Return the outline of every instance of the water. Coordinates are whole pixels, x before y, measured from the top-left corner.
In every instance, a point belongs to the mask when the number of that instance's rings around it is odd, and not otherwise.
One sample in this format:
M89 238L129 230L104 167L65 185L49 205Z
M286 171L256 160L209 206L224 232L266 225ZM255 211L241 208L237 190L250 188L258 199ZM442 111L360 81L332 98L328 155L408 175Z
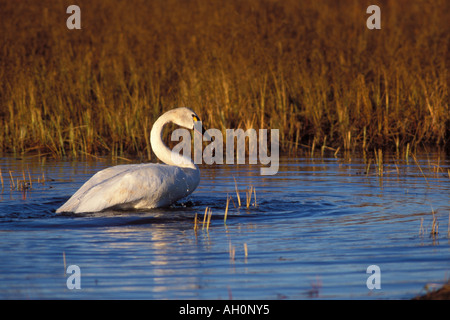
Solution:
M282 158L277 176L259 176L259 166L232 166L202 167L202 182L190 198L170 208L135 212L107 212L79 215L58 215L54 212L95 172L112 164L107 161L65 162L33 157L19 159L3 155L0 164L4 185L0 195L0 298L5 299L241 299L408 299L424 291L426 285L443 283L449 277L450 258L448 228L450 209L450 180L448 173L450 162L437 154L429 154L418 158L418 163L385 160L383 178L376 174L376 166L372 164L368 175L363 159L309 158ZM81 289L68 290L66 269L70 265L78 265L81 271ZM366 284L369 275L366 271L369 265L379 265L381 289L369 290ZM196 212L202 222L205 207L212 207L212 217L208 232L200 226L194 232L194 217ZM32 178L32 189L11 190L9 170L16 181ZM245 207L245 190L252 185L256 190L256 206ZM227 193L233 196L225 226L223 219ZM233 176L237 182L243 206L238 209ZM433 213L439 224L438 235L431 235Z

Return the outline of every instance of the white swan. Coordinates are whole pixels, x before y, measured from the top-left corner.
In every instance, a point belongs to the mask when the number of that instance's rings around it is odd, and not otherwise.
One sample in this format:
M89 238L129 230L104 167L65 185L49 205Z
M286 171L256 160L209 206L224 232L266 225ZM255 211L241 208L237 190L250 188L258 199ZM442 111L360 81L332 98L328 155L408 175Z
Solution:
M151 130L151 146L156 156L167 165L154 163L130 165L119 165L105 169L97 173L86 182L66 203L56 210L56 213L67 212L79 213L84 212L97 212L108 208L127 209L141 209L167 206L192 193L198 185L200 180L200 172L197 166L191 160L171 151L162 140L162 132L164 125L170 122L189 129L194 129L194 122L200 121L196 113L190 109L184 107L170 110L157 119Z

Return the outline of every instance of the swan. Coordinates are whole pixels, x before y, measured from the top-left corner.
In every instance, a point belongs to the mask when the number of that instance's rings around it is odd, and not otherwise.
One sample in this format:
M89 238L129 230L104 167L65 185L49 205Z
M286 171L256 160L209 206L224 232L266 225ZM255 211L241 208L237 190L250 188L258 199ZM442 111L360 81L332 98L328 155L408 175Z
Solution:
M107 168L98 172L87 181L67 202L57 209L55 213L70 212L74 213L89 212L98 212L109 208L126 210L131 209L147 209L168 206L192 193L198 185L200 180L200 170L190 159L178 153L172 152L162 141L163 126L170 122L188 129L194 129L195 122L200 121L198 115L189 108L181 107L166 112L156 120L152 128L150 138L151 146L155 154L164 164L147 163L143 164L119 165Z

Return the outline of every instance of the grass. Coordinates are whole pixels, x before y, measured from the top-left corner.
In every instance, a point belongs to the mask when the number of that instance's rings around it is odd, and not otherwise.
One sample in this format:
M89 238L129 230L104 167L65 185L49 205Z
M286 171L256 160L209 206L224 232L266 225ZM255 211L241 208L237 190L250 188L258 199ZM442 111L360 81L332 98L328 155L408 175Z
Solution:
M11 170L8 171L9 177L9 184L10 190L15 190L22 191L33 188L33 181L30 173L29 168L27 168L27 174L23 168L21 175L18 176L14 174L15 172ZM3 192L5 185L1 168L0 169L0 177L1 189L0 191ZM37 179L37 183L45 184L45 178L43 173L42 176L42 181L40 177Z
M239 207L241 206L241 202L239 193L236 180L234 176L233 178L235 183L235 189L238 202Z
M407 153L421 145L449 145L450 127L448 64L450 34L448 24L449 2L444 0L380 1L382 30L366 29L366 9L371 3L364 1L231 0L227 1L137 1L94 2L85 0L76 1L81 10L81 30L67 30L66 25L68 1L19 2L7 0L0 3L0 29L9 31L0 33L0 152L33 153L50 153L54 158L108 155L115 157L131 155L147 159L152 157L149 141L151 125L162 112L177 106L189 106L199 113L207 127L223 130L227 128L280 128L280 146L284 151L296 152L306 145L313 155L315 148L338 150L409 149Z
M206 232L209 232L209 228L211 220L212 212L211 208L207 207L205 209L202 225L202 230L205 230L206 228ZM196 212L194 219L194 232L197 232L198 228L199 221L198 220L198 215Z
M439 224L436 213L432 208L431 210L432 216L431 229L429 234L432 239L436 241L439 234ZM420 236L424 237L427 232L426 228L424 226L424 218L422 217L420 221L419 233L419 237ZM450 238L450 212L449 214L447 228L447 238Z
M226 206L224 216L224 223L226 226L226 221L228 213L230 198L228 195L227 193L227 195Z
M251 204L252 194L253 193L254 200L253 205L255 207L257 206L256 199L256 191L254 187L250 185L250 189L249 187L246 192L247 196L246 201L246 207L248 210ZM208 231L212 214L212 212L211 208L207 207L206 207L204 212L202 226L202 230L206 227L206 231ZM224 213L224 225L226 225L226 222L228 214L230 201L233 201L232 197L227 194L226 205ZM194 219L194 231L198 231L198 215L196 212ZM236 194L238 198L239 199L239 195L237 187L236 180L235 181ZM239 205L238 209L240 206L241 208L241 204L239 200Z
M430 235L434 237L435 236L437 236L439 232L438 230L439 228L439 224L435 215L434 210L432 210L432 225Z
M450 280L446 280L448 281L442 285L443 284L427 284L424 289L427 291L425 294L414 297L413 300L449 300L450 298ZM438 288L440 289L435 289Z
M256 208L257 207L256 196L256 189L251 185L246 191L246 206L247 212L251 205ZM212 214L212 208L206 207L204 212L202 224L202 231L206 228L206 232L209 232L209 228L211 220ZM227 227L226 223L229 209L230 201L234 202L232 197L227 194L226 198L226 202L223 219L225 228ZM198 226L199 222L198 217L198 213L195 213L194 220L194 232L197 232L199 228ZM235 207L238 211L241 205L236 179L234 177L236 195L239 200L238 202L239 206ZM252 196L252 192L254 200L252 205L251 201ZM247 255L247 249L245 244L245 251Z

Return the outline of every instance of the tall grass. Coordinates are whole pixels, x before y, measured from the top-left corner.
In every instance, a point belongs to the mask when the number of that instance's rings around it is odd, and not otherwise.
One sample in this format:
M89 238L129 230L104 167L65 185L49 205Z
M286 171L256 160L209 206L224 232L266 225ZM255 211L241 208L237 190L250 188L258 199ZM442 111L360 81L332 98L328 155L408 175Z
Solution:
M450 2L418 0L378 1L381 11L381 30L367 30L366 25L368 1L229 0L225 1L184 0L150 1L137 0L97 1L78 0L76 4L81 8L81 30L68 30L66 9L74 1L20 1L4 0L0 5L0 151L25 152L51 152L54 157L74 157L86 154L135 155L150 159L149 134L153 121L164 111L177 106L189 106L201 115L206 126L223 130L227 128L280 128L281 148L291 150L302 144L348 149L396 148L421 144L441 145L448 144L450 133L449 87Z

